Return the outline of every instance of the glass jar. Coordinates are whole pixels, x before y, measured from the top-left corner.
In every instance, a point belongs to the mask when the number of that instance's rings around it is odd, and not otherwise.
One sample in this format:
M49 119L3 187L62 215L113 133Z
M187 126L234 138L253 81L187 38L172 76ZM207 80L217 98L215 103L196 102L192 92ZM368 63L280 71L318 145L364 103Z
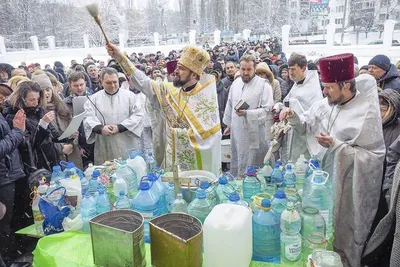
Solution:
M307 259L308 257L308 255L312 254L314 250L319 249L326 250L329 248L329 244L327 239L322 235L318 233L314 233L309 235L303 244L303 259Z
M313 265L310 266L338 267L343 267L340 256L335 252L333 251L322 250L318 249L319 250L314 250L312 254L311 260L310 260Z
M326 226L325 221L322 215L320 214L318 209L311 207L303 207L301 212L302 224L301 235L304 241L310 235L316 233L321 235L325 238L326 230Z

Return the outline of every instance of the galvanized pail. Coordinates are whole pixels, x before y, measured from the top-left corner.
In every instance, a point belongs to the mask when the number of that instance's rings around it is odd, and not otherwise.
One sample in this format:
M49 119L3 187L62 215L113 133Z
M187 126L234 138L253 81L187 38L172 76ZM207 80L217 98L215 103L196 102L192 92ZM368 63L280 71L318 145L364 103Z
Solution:
M157 267L202 267L203 258L202 251L203 236L202 225L200 221L194 217L183 213L171 213L156 218L150 221L151 256L152 262L152 266Z
M94 262L97 266L112 267L124 267L128 266L137 267L146 267L144 233L144 220L141 214L130 210L114 210L99 215L90 220L90 224Z

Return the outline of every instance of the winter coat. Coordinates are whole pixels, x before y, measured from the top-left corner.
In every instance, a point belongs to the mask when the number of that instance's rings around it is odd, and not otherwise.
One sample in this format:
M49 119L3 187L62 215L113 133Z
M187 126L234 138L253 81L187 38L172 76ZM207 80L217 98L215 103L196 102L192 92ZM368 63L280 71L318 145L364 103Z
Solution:
M51 171L53 166L59 164L60 160L56 149L54 145L55 142L65 142L65 140L57 141L60 134L51 123L48 125L47 129L45 129L39 125L39 121L44 115L44 110L40 106L35 108L25 108L26 118L26 128L24 141L20 144L19 149L24 166L25 173L28 174L33 170L30 168L43 168ZM12 107L7 101L2 112L10 126L12 125L12 121L19 108Z
M85 77L86 87L86 91L87 91L91 94L95 93L94 92L94 90L92 88L92 84L91 79L86 72L82 72L82 73ZM69 83L67 82L65 82L63 86L63 92L64 97L67 97L72 94L72 93L69 87Z
M22 143L24 138L24 134L21 130L17 129L11 129L5 118L0 114L0 187L12 183L17 180L25 176L21 163L20 154L18 150L18 146Z
M379 92L379 98L384 100L389 103L390 107L391 113L389 117L384 119L382 123L384 138L385 144L387 149L393 143L400 134L400 124L399 120L400 116L400 93L392 89L387 89Z
M383 89L393 89L400 93L400 80L398 76L398 71L395 65L393 64L391 64L390 68L384 76L377 80L377 86Z
M219 111L221 123L223 118L226 104L225 97L226 99L225 88L224 84L221 80L217 85L217 93L218 101Z

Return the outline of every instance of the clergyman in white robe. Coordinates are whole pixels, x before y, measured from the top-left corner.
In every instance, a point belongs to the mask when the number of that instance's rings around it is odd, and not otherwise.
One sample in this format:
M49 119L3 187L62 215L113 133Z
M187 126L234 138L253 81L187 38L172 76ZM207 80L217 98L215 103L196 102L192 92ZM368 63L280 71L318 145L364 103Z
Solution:
M230 128L231 142L231 160L230 171L232 175L236 176L245 174L247 166L252 165L263 166L263 160L268 150L268 145L265 136L265 125L267 114L272 108L274 104L272 88L266 80L256 76L249 82L245 84L241 78L237 78L231 85L228 99L223 119L223 123ZM237 115L234 108L241 100L245 101L250 107L246 111L246 116L240 117Z

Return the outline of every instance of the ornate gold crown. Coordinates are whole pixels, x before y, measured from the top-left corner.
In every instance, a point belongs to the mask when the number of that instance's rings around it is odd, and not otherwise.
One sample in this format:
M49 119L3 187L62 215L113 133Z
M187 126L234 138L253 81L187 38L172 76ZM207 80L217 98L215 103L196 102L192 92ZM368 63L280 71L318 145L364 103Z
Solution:
M207 66L210 61L210 57L208 53L205 50L194 45L188 45L183 48L183 51L181 57L178 61L178 62L198 75L201 76L204 70Z

